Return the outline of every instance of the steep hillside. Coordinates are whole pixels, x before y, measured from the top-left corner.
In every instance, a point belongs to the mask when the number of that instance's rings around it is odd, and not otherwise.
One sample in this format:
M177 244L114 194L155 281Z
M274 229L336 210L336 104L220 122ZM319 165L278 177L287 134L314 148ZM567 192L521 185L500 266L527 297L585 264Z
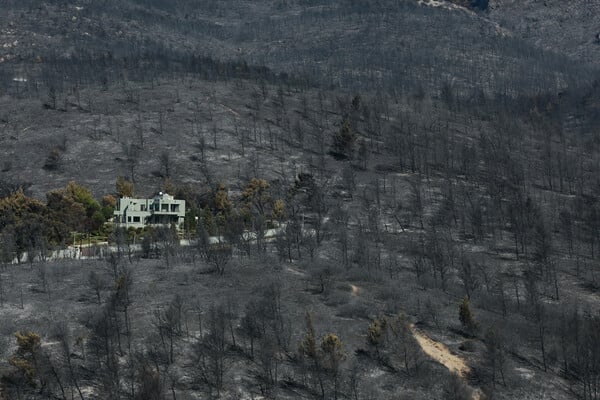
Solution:
M0 0L0 321L0 398L108 400L223 399L455 400L516 399L596 400L600 385L600 85L597 67L561 50L564 43L544 49L518 35L525 17L516 17L514 31L498 18L516 10L518 3L491 3L485 11L466 1L352 0L206 0ZM187 202L184 226L120 227L110 222L118 196L147 197L164 190ZM534 12L542 2L522 2Z
M424 89L435 93L447 82L464 91L480 89L489 93L500 92L511 95L544 91L558 91L568 86L586 85L597 76L596 71L555 51L544 51L491 23L484 14L419 4L414 0L368 2L350 1L242 1L234 3L216 0L202 5L188 1L178 1L176 6L159 2L130 0L95 2L9 2L8 11L0 16L2 55L3 60L22 60L27 63L46 62L47 58L66 57L94 52L109 52L117 58L156 54L168 59L185 53L230 60L244 60L252 64L309 77L321 85L359 90L376 90L417 92Z
M491 19L498 22L504 28L512 32L517 37L534 44L539 47L559 52L579 61L596 65L600 64L600 41L598 37L600 33L600 3L595 1L579 0L568 1L554 0L537 1L523 0L490 0L488 14Z

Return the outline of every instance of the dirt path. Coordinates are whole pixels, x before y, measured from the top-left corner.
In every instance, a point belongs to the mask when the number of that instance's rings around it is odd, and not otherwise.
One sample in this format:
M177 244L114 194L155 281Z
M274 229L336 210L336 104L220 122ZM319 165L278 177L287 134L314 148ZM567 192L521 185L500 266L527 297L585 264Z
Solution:
M425 5L426 6L443 8L451 10L456 10L466 12L470 14L474 14L473 11L469 10L469 9L447 1L433 0L420 0L417 2L421 5Z
M415 338L423 350L428 356L446 367L451 372L455 373L463 378L465 378L470 372L470 368L463 359L458 356L451 353L447 346L442 343L435 341L417 329L411 323L411 330Z
M303 272L293 268L289 266L285 269L289 272L295 275L303 277L307 275Z
M464 359L452 353L448 347L442 343L436 341L417 329L412 323L410 327L412 333L417 342L427 356L444 366L452 373L456 374L464 380L466 379L471 370ZM465 382L472 390L472 400L479 400L481 397L481 392L480 390L469 385ZM361 293L361 288L354 284L350 284L353 296L357 296Z
M415 338L425 354L445 367L452 373L456 374L464 380L470 372L470 368L462 358L456 355L451 353L447 346L442 343L436 341L417 329L412 323L410 327ZM472 400L481 400L481 392L480 390L469 385L465 382L472 390Z
M240 117L240 114L231 108L227 106L223 105L225 104L220 104L224 109L233 115L237 117Z

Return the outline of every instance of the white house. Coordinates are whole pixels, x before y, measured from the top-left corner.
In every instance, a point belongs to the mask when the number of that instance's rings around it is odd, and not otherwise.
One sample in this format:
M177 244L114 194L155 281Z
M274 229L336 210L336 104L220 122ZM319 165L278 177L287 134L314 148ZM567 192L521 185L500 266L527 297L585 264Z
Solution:
M170 195L161 192L152 199L144 199L124 197L118 200L114 214L114 222L117 226L140 228L151 225L164 226L169 226L173 224L180 229L183 226L185 214L185 200L179 200Z

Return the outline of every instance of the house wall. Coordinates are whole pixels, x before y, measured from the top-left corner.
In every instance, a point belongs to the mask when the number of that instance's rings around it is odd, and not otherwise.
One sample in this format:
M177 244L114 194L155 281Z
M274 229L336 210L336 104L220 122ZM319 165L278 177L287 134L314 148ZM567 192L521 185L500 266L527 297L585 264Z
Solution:
M120 226L127 227L142 228L148 225L169 225L174 224L178 227L183 226L185 215L185 201L176 199L167 194L161 194L151 199L130 198L126 197L118 199L116 210L114 212L114 223Z

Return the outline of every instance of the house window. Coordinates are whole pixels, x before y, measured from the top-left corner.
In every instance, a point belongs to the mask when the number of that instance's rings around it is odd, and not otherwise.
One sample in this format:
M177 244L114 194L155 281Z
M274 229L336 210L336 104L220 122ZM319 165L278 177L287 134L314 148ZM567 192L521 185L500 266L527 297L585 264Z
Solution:
M146 211L146 205L140 205L140 210L142 211Z
M172 204L171 207L171 212L179 212L179 205L177 204Z
M140 217L138 216L134 216L133 218L133 222L135 223L139 223L140 221Z
M168 204L162 204L161 211L166 212L168 212Z
M131 222L131 218L129 215L127 218L127 222Z

